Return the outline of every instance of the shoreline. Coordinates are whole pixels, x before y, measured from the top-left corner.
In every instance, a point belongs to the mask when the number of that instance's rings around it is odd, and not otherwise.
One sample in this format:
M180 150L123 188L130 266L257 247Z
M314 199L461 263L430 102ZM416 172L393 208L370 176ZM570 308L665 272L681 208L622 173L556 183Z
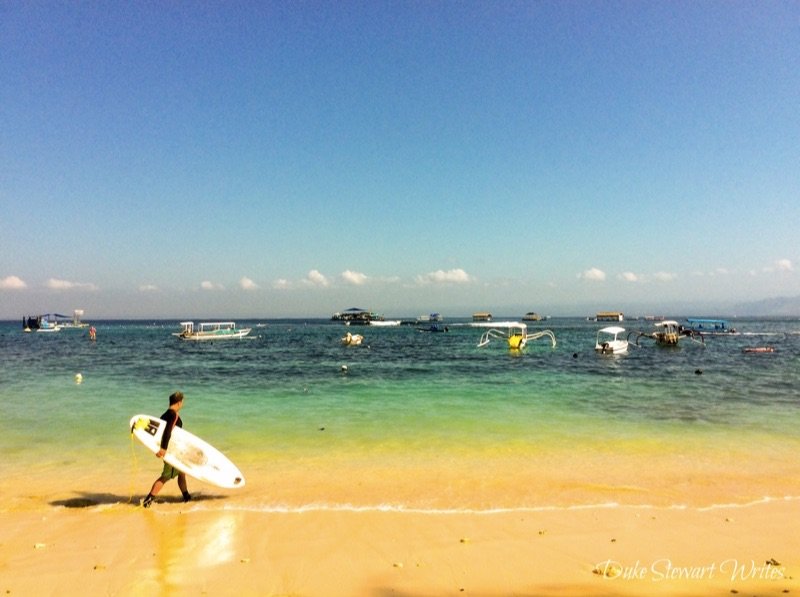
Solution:
M181 594L304 595L642 595L729 595L734 592L774 596L800 590L796 575L800 565L800 540L792 525L800 511L800 501L793 499L710 509L668 509L626 506L521 512L465 513L429 513L386 511L332 511L270 512L203 508L202 502L186 504L171 500L149 509L121 504L0 513L5 531L0 548L0 590L11 595L40 594L43 586L63 593L141 595L160 591Z
M426 514L457 514L528 513L608 508L647 508L701 511L743 507L786 500L800 500L800 467L787 460L782 469L760 470L758 461L740 462L739 472L714 470L710 463L690 473L677 467L658 466L642 457L639 466L654 466L653 471L638 473L636 465L605 475L602 458L595 458L580 469L557 471L552 468L520 467L513 469L506 461L491 459L467 467L445 468L441 463L427 468L420 463L404 468L386 463L380 466L368 466L363 462L337 466L330 462L273 463L255 468L242 466L247 484L239 489L222 489L188 478L189 490L198 504L210 508L270 513L314 512L392 512ZM160 471L159 461L151 454L134 466L111 467L83 460L69 464L31 465L22 473L14 466L6 466L0 482L0 492L4 497L0 512L48 511L53 507L81 504L105 507L136 503L145 495ZM180 496L176 483L170 482L158 497L168 503Z
M703 509L744 506L800 497L800 465L785 457L787 448L768 457L762 444L761 456L734 458L722 452L713 458L708 454L662 455L656 459L650 454L619 456L612 460L606 454L582 455L577 458L511 458L508 454L457 459L408 458L408 454L387 458L383 455L345 459L342 454L299 458L292 455L239 462L247 483L240 489L220 489L189 478L189 491L209 506L258 512L327 511L392 511L412 513L477 513L532 512L609 507ZM91 452L59 461L30 461L31 456L6 463L0 485L4 500L0 511L41 510L82 500L89 505L111 506L141 499L160 471L161 461L135 444L126 451L118 450L92 460ZM169 483L158 498L169 501L178 495L176 483Z

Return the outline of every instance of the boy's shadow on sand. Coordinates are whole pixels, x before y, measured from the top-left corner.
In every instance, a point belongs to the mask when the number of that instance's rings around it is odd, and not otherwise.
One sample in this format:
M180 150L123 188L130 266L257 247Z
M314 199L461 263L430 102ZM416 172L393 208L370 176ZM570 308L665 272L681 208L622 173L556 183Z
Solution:
M56 500L49 502L51 506L56 506L74 509L89 508L101 505L114 505L116 504L140 507L140 497L123 496L109 493L101 493L75 492L80 495L77 497ZM203 502L222 499L226 499L228 496L220 495L194 494L189 504L196 502ZM158 496L155 503L184 503L182 497L178 495L176 496Z

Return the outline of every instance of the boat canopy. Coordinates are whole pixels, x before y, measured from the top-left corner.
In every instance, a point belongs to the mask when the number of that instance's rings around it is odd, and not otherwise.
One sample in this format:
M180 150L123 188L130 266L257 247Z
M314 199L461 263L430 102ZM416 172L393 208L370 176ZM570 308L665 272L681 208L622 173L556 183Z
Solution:
M625 332L625 328L618 326L609 326L611 327L606 327L599 330L598 333L606 333L615 335L621 333Z
M678 322L673 320L666 320L654 323L655 328L656 327L678 327Z
M687 321L694 329L699 330L707 329L714 330L726 330L731 329L728 320L717 319L687 318Z

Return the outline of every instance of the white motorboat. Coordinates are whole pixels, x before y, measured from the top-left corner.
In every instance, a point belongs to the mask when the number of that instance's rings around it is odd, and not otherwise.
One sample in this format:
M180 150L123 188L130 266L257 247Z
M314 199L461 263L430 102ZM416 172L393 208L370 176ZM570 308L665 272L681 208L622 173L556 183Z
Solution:
M375 327L393 327L401 325L401 320L371 320L368 325Z
M602 354L622 354L628 352L628 341L625 335L625 329L618 326L610 326L599 330L597 336L595 350Z
M194 327L194 322L181 322L182 332L172 334L183 340L192 341L208 341L234 339L240 339L250 334L252 328L237 328L235 322L201 322L196 330Z
M427 323L431 322L433 323L442 321L442 317L440 313L435 312L427 315L421 315L417 317L416 322L419 323Z
M62 330L62 326L57 322L46 320L43 319L40 323L39 328L35 331L44 333L53 332L57 332Z

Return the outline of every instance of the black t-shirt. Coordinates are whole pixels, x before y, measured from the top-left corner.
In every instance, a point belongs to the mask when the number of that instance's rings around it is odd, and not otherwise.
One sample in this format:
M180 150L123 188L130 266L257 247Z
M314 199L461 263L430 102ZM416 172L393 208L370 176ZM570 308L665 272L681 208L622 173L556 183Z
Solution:
M161 415L161 419L167 422L161 441L161 448L166 450L169 444L173 427L175 426L182 427L182 421L177 412L169 408L166 412Z

